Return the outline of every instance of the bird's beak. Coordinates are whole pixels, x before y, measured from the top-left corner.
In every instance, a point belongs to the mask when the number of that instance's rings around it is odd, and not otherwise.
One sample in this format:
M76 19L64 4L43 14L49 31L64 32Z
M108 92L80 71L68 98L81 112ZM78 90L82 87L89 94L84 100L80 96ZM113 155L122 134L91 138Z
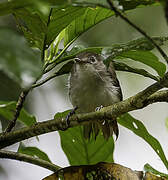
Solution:
M80 63L82 61L80 60L82 59L76 58L74 59L75 63Z

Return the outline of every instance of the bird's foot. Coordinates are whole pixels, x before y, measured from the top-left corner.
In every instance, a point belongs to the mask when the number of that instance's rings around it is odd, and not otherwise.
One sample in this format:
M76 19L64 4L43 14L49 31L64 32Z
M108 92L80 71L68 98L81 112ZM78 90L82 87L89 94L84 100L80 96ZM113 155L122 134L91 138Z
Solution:
M79 107L76 107L72 109L68 114L65 119L65 122L61 128L62 131L64 131L68 129L69 128L70 122L69 118L73 115L74 115L76 111L78 108Z
M95 108L95 111L100 111L103 107L103 105L100 106Z

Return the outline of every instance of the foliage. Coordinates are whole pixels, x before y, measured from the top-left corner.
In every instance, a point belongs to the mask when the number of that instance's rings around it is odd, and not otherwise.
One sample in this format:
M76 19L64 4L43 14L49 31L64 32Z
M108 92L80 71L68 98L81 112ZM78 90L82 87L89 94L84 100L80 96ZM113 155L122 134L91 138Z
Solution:
M80 52L87 51L96 52L104 55L107 58L103 61L106 64L115 59L116 62L119 60L124 62L124 59L137 61L146 65L157 72L158 76L148 73L147 70L139 70L135 67L128 68L125 64L128 71L141 74L142 76L151 78L157 81L165 75L166 71L166 66L152 51L157 45L161 46L167 41L167 37L152 37L153 42L145 38L139 38L123 44L112 44L111 46L93 47L81 47L80 45L74 46L73 43L75 40L97 24L115 15L108 3L104 0L99 1L81 0L61 0L57 1L49 0L48 1L40 0L35 1L31 0L15 0L7 2L0 2L0 16L12 14L21 33L16 32L10 29L4 28L0 28L0 71L4 73L24 90L30 90L43 84L54 77L69 73L73 63L71 60ZM82 133L82 127L78 126L69 129L64 132L60 131L61 145L71 165L88 165L97 163L101 161L113 162L114 142L112 137L107 142L100 133L96 140L92 137L90 141L85 140ZM138 121L128 114L124 114L118 120L121 125L132 131L138 136L144 139L154 150L158 155L168 170L168 163L161 146L158 140L149 134L142 122ZM115 0L115 6L125 12L130 11L136 8L141 8L145 6L150 6L161 5L152 0L137 1L133 0L128 1L124 0L119 1ZM0 101L0 115L8 120L12 120L21 105L13 101L8 102ZM50 162L48 156L36 147L26 147L21 143L18 150L19 153L24 153ZM36 121L35 117L29 114L21 107L21 111L17 118L27 126L31 126L35 125ZM55 114L55 118L65 117L69 111ZM51 76L47 74L45 79L41 80L44 74L51 72ZM60 67L52 74L54 67ZM114 65L119 66L117 63Z

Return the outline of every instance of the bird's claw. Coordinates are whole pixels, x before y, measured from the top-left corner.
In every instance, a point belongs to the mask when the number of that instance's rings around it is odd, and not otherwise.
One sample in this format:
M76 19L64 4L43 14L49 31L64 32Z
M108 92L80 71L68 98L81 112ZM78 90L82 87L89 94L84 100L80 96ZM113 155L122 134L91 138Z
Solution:
M77 107L76 107L72 109L73 110L69 112L65 119L63 126L62 125L61 130L65 131L66 130L69 128L70 122L69 118L73 115L74 115L77 109Z
M103 105L100 106L95 108L95 111L100 111L103 107Z

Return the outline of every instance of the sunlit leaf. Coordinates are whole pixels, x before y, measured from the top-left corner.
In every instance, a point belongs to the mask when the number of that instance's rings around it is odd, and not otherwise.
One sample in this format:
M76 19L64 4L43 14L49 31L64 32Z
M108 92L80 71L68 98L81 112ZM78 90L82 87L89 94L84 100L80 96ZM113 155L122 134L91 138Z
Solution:
M6 119L8 120L12 120L13 119L16 107L16 102L10 101L12 102L6 102L0 101L0 115ZM24 109L23 107L18 118L18 120L25 124L26 126L30 126L36 123L36 120L34 116L29 114L29 113L24 110Z
M97 24L98 23L111 16L115 14L111 11L111 10L103 8L98 7L96 8L87 8L84 14L80 17L75 19L65 30L65 36L64 45L68 44L70 42L75 38L79 36L90 28Z
M80 7L67 6L67 7L61 9L53 8L51 16L51 18L47 33L46 45L47 44L49 46L53 40L57 37L60 32L76 18L79 17L85 12L86 8Z
M46 161L51 162L47 154L38 148L36 147L29 147L31 146L27 147L22 143L20 143L18 150L18 152L24 154L29 155L34 157L38 157L38 158Z
M160 158L166 167L168 168L168 163L167 159L159 142L159 141L150 134L149 133L145 127L142 122L132 117L132 116L127 113L123 115L119 118L118 117L118 122L123 126L127 128L133 132L138 136L145 140L153 149L157 154Z
M0 57L0 70L2 71L8 76L23 87L27 87L31 85L41 73L42 65L41 66L40 56L39 52L31 50L23 37L9 29L0 29Z

